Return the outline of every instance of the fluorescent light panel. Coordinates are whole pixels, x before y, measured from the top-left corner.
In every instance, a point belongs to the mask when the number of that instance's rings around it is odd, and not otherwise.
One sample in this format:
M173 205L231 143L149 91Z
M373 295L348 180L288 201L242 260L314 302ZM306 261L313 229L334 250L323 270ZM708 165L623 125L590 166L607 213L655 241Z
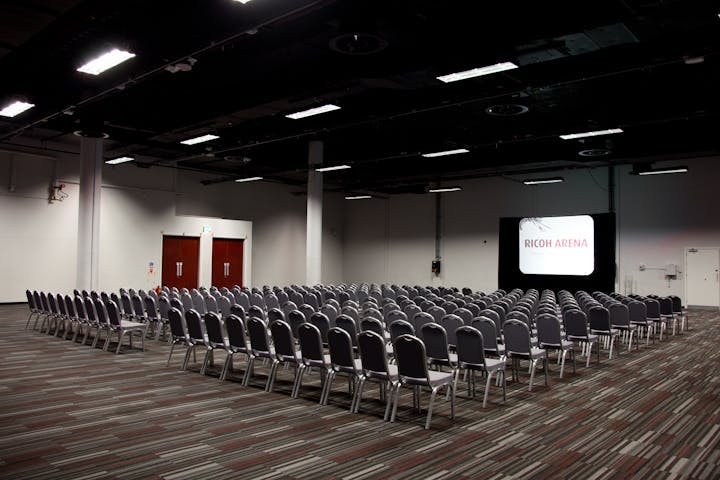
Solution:
M469 150L464 148L460 148L462 149L459 149L443 151L422 154L423 157L429 158L445 156L465 153L469 153Z
M219 136L211 134L207 134L205 135L204 135L188 139L180 142L181 144L188 145L193 145L213 140L219 138Z
M463 189L460 187L445 187L443 188L438 188L430 189L429 188L428 193L443 193L460 191Z
M244 4L248 3L253 0L234 0L234 1Z
M579 133L560 135L560 138L566 140L597 136L613 134L623 133L623 130L619 128L612 128L603 130L591 131Z
M20 101L16 101L3 108L0 112L0 116L10 117L14 117L23 112L35 106L34 105L26 102Z
M136 56L136 54L117 49L113 49L92 60L84 65L78 68L77 71L93 75L97 75L127 60Z
M339 110L340 107L332 104L328 104L322 106L313 108L306 110L286 115L287 118L294 119L299 119L320 114L325 113L332 111Z
M118 164L134 161L135 160L133 157L127 156L122 156L114 159L108 160L104 163L113 165Z
M255 181L263 180L263 177L255 176L257 177L251 177L236 179L235 182L240 182L238 183Z
M533 179L523 180L524 185L535 185L544 184L561 183L565 180L561 177L555 177L553 178L537 179Z
M502 62L496 64L472 69L437 77L436 78L444 83L448 83L496 73L518 68L518 66L511 62Z
M342 170L351 168L351 166L347 165L336 165L338 166L333 166L317 168L316 171L319 172L327 172L331 171Z
M345 199L348 200L354 200L369 199L373 198L372 196L368 195L357 195L355 196L346 196Z
M642 176L651 175L667 174L682 173L686 173L689 169L686 167L668 167L670 168L644 171L638 172L638 175Z

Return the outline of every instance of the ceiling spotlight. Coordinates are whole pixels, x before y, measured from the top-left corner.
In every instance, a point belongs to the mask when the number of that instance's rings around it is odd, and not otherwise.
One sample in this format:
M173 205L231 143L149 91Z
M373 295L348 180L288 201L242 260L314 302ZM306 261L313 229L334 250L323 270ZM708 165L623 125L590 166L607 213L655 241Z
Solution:
M546 178L530 179L523 180L523 184L528 185L550 184L555 183L560 183L564 182L564 178L560 177L554 177L550 178Z
M10 118L14 117L27 110L35 106L33 104L22 101L15 101L0 110L0 116L10 117Z
M77 71L93 75L97 75L123 62L136 56L136 54L117 49L114 49L95 58L77 69Z

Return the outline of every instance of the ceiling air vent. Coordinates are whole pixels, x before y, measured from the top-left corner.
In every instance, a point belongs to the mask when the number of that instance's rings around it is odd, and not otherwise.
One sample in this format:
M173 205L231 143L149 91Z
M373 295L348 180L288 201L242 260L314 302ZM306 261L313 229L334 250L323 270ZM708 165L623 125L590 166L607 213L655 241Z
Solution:
M489 115L506 117L519 115L529 112L529 107L519 104L500 104L491 106L485 109L485 112Z
M368 55L377 53L385 49L388 44L386 40L377 35L369 33L350 33L340 35L330 40L329 45L331 49L337 52L348 55Z

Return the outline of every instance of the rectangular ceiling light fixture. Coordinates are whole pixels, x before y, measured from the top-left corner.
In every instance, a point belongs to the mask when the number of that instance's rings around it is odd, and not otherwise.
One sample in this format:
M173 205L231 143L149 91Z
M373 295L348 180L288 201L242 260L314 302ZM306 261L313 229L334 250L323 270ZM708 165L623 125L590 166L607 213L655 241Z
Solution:
M352 167L344 164L342 165L333 166L317 168L316 169L317 172L327 172L339 170L349 169Z
M472 69L464 71L436 77L439 80L445 83L449 83L491 74L518 68L518 66L511 62L502 62L496 64Z
M263 177L257 176L253 177L251 177L236 179L235 182L240 182L238 183L255 181L263 180Z
M244 4L248 3L253 0L234 0L234 1Z
M688 168L683 166L684 167L672 167L642 171L636 173L641 176L652 175L666 174L685 173L688 171Z
M354 196L344 196L345 200L356 200L369 199L373 198L372 196L368 195L358 195Z
M619 128L612 128L603 130L591 131L579 133L560 135L560 138L566 140L598 136L613 134L623 133L623 130Z
M469 149L462 148L458 149L429 153L425 153L420 156L424 157L429 158L445 156L458 154L469 153Z
M4 107L0 112L0 116L10 117L14 117L23 112L35 106L34 105L26 102L20 101L16 101Z
M301 111L286 115L287 118L294 119L299 119L316 115L338 110L341 108L338 105L328 104L318 107L312 108L307 110Z
M122 156L120 157L109 160L108 160L104 163L108 164L113 165L134 161L135 159L132 157L128 156Z
M90 61L76 70L93 75L97 75L123 62L136 56L136 54L117 49L109 51Z
M193 145L209 141L214 140L219 138L219 136L211 134L204 135L188 139L180 142L181 144L188 145Z
M554 177L552 178L531 179L523 180L523 184L528 185L550 184L555 183L560 183L564 182L564 178L560 177Z
M453 187L434 188L428 190L428 193L443 193L460 191L463 189L459 186L455 186Z

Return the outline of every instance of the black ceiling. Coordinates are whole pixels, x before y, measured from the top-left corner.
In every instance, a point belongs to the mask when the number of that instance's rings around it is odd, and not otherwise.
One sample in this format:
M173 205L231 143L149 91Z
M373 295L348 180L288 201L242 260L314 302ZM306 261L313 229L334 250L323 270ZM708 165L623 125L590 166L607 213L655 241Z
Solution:
M83 1L11 0L0 3L0 105L22 96L37 106L13 119L0 119L0 140L5 144L22 144L26 139L66 141L77 131L107 133L106 157L134 153L137 163L205 171L208 183L258 175L272 181L302 185L306 178L308 141L325 141L325 164L351 163L352 169L325 175L328 190L393 193L422 190L428 184L482 176L653 161L719 153L720 5L710 1L580 0L546 2L415 0L254 0L246 4L228 0L87 0ZM110 46L135 52L136 57L96 77L80 73L75 68ZM504 61L515 62L518 69L449 84L438 81L437 76ZM561 140L558 134L621 127L625 133L582 140ZM328 103L337 104L341 110L300 120L287 119L285 114ZM436 159L422 158L419 153L467 147L471 153ZM220 139L191 147L178 141L206 133L218 134ZM192 70L171 72L180 64Z

